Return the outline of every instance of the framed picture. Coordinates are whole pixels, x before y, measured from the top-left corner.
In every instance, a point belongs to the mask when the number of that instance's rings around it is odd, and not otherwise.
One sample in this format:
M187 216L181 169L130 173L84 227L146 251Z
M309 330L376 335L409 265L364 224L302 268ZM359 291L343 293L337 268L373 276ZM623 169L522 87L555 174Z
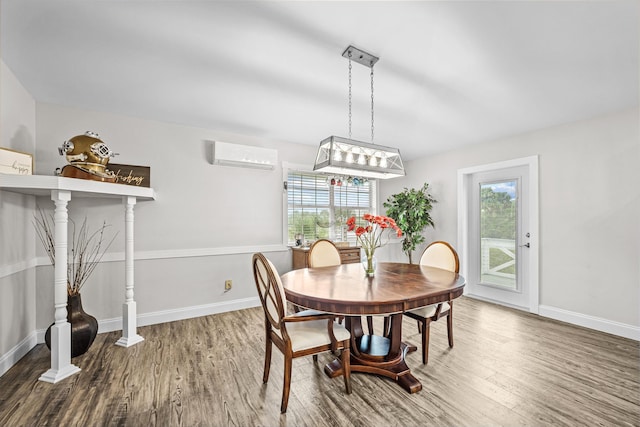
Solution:
M33 175L33 156L30 154L6 148L0 147L0 173L22 175Z

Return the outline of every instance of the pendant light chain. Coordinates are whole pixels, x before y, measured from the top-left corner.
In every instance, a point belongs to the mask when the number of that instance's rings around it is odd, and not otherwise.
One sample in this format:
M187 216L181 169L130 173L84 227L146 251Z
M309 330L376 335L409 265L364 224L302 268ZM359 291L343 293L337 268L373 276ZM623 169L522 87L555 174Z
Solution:
M371 74L370 72L371 80L371 143L375 142L374 141L374 75L373 64L371 67Z
M349 110L348 119L348 130L349 140L352 136L352 70L351 51L348 54L348 68L349 74L348 72L349 77L348 82L348 106Z

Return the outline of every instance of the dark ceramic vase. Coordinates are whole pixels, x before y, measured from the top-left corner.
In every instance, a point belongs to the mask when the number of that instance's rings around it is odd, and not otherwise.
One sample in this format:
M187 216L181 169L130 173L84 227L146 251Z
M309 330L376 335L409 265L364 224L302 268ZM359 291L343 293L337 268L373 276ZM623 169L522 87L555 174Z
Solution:
M71 325L71 358L81 355L88 351L94 340L98 331L98 322L94 317L88 314L83 310L81 298L80 294L68 295L67 310L67 320ZM55 324L52 324L47 330L45 334L45 342L48 348L51 349L51 327Z

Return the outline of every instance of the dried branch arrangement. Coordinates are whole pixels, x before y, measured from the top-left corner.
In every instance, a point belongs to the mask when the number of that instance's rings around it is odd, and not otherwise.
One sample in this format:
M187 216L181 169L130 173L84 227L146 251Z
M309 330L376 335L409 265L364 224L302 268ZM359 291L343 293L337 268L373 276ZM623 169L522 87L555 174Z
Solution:
M102 258L116 237L117 233L105 244L105 230L110 226L104 222L100 228L93 232L88 231L86 216L81 227L77 231L75 222L69 218L72 234L68 247L67 268L67 289L68 295L74 295L79 293L81 288L100 262ZM38 236L52 264L55 264L54 217L52 213L46 214L42 209L38 209L38 213L34 217L34 225Z

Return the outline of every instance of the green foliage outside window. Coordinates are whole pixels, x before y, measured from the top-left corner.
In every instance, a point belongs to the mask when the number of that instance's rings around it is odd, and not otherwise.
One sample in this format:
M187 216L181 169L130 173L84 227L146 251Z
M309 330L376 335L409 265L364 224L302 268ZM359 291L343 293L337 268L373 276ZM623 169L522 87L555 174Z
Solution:
M491 184L481 185L480 194L480 228L481 238L486 239L501 239L515 241L516 237L517 211L516 200L512 195L505 191L494 191ZM512 256L508 255L499 248L489 247L489 268L492 269L513 260ZM499 273L516 275L516 266L514 264L501 269Z
M507 192L494 192L489 186L481 188L481 233L483 238L493 238L500 239L515 240L516 236L516 229L514 225L516 224L516 202Z
M288 232L289 241L295 241L295 234L300 233L304 234L305 238L305 241L310 241L329 237L329 211L322 211L318 213L305 213L298 211L289 215L289 227Z

